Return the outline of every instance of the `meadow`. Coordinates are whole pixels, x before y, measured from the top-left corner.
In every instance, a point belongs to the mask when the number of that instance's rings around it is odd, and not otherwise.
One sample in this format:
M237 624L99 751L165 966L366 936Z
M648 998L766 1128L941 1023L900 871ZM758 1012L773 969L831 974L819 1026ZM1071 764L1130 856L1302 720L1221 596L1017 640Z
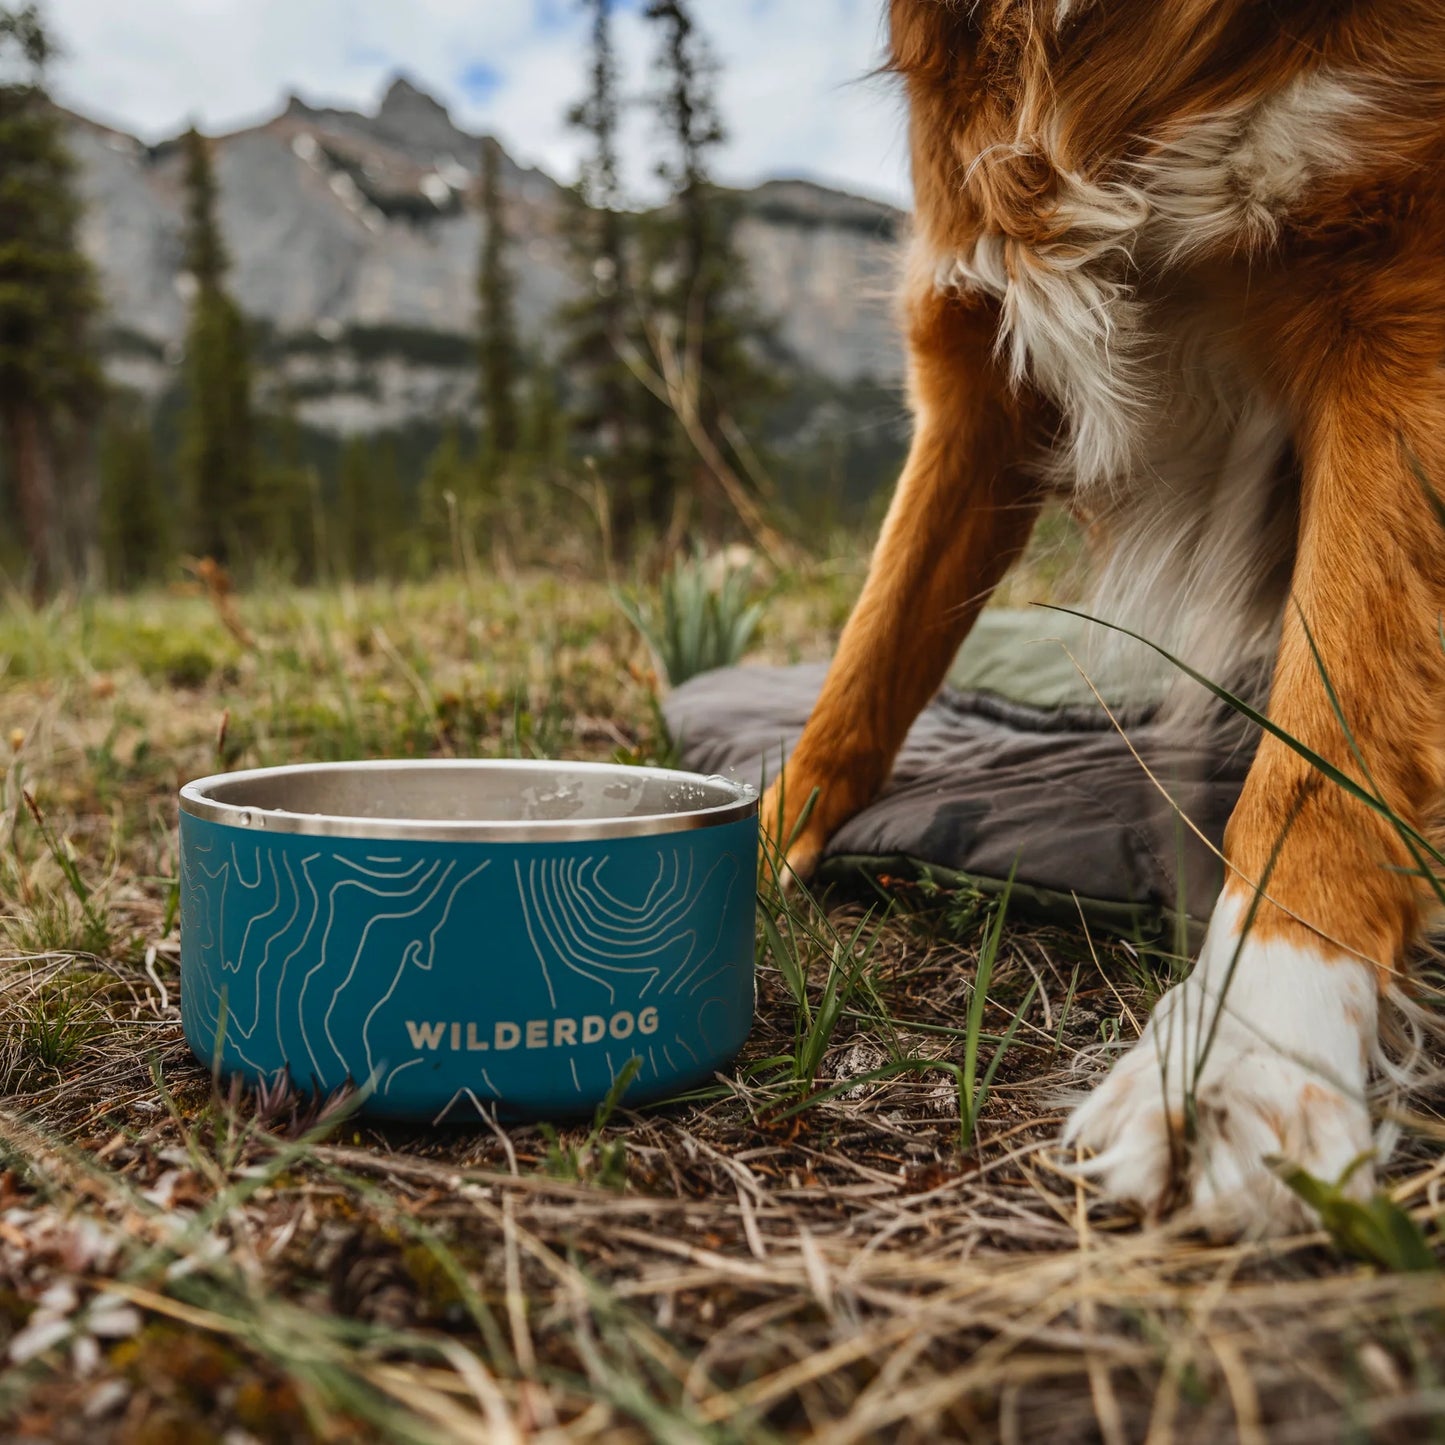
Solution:
M1325 1196L1327 1228L1279 1242L1215 1243L1173 1224L1139 1227L1064 1168L1055 1141L1068 1101L1098 1076L1184 962L1174 941L1035 926L1001 900L922 878L781 899L765 880L758 914L758 1022L737 1065L687 1100L634 1112L623 1099L588 1125L429 1129L370 1126L347 1103L224 1086L190 1056L179 1024L175 789L187 777L306 758L535 755L670 762L655 663L608 586L579 561L542 571L493 566L417 584L300 590L275 582L232 595L214 578L133 595L0 605L0 1187L0 1428L8 1440L161 1442L334 1440L1003 1441L1417 1440L1445 1433L1445 1282L1439 1270L1445 1127L1430 1039L1380 1104L1400 1133L1377 1202L1353 1211ZM774 580L750 661L826 658L861 579L862 551ZM1047 568L1013 584L1012 601L1049 586ZM1418 992L1428 1015L1438 975L1424 958Z

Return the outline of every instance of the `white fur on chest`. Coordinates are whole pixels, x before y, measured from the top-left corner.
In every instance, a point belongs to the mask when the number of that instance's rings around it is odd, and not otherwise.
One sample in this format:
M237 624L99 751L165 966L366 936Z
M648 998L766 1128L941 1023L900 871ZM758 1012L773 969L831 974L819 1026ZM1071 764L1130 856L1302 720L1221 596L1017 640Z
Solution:
M1320 73L1299 78L1277 94L1227 113L1204 118L1097 180L1059 168L1060 186L1054 201L1055 238L1037 246L994 232L980 236L969 253L936 257L934 276L939 289L973 289L997 297L1002 308L998 343L1016 384L1032 382L1059 405L1067 425L1055 468L1080 488L1125 481L1143 463L1161 421L1160 359L1171 343L1157 331L1148 293L1170 270L1205 252L1253 254L1273 241L1281 221L1322 175L1349 171L1362 159L1348 131L1371 106L1359 87L1337 76ZM1010 149L1048 149L1046 137ZM994 163L986 152L973 169Z

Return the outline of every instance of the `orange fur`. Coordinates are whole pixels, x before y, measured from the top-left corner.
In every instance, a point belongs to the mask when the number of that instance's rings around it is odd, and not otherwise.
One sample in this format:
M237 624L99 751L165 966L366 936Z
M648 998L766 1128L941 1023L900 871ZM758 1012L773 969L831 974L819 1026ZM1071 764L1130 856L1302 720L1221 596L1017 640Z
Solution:
M822 782L805 834L796 840L789 860L797 871L807 871L835 828L878 792L913 719L941 683L953 656L994 586L1026 544L1042 499L1038 484L1017 466L1033 419L1025 400L1011 393L989 351L995 320L990 306L933 295L919 277L908 298L912 398L916 420L912 447L875 550L866 584L847 625L812 719L785 772L789 808L785 838L818 782ZM776 794L763 816L777 818Z
M1445 658L1438 627L1445 604L1445 532L1412 468L1416 461L1445 493L1445 9L1433 0L1075 0L1060 25L1057 0L891 0L891 69L901 77L909 108L916 208L914 251L905 297L916 436L857 607L845 630L824 691L785 774L784 837L815 788L820 802L791 859L809 868L833 830L881 788L911 721L935 689L988 593L1022 547L1044 491L1048 452L1070 423L1069 408L1002 362L998 299L937 281L932 261L993 245L1010 286L1030 269L1076 262L1080 185L1124 206L1210 126L1279 99L1356 106L1297 171L1264 129L1221 165L1222 204L1239 200L1240 224L1133 230L1098 262L1116 293L1142 308L1165 340L1188 326L1209 328L1255 396L1282 416L1289 452L1278 473L1299 511L1289 594L1273 674L1271 717L1341 768L1372 783L1412 826L1426 828L1445 792ZM1257 927L1262 935L1326 936L1386 971L1395 968L1421 917L1425 891L1396 832L1277 742L1265 738L1226 837L1227 858L1245 878L1258 882L1288 821ZM1309 648L1308 624L1364 763L1345 739ZM1312 144L1320 129L1296 120L1298 135Z

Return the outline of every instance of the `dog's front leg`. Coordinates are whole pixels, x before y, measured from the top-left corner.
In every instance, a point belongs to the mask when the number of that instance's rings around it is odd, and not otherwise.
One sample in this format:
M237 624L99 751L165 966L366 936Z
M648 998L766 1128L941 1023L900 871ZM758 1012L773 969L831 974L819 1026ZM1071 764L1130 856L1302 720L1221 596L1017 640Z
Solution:
M1065 1137L1094 1151L1091 1167L1108 1193L1155 1213L1176 1203L1195 1205L1202 1222L1221 1232L1277 1232L1306 1222L1306 1212L1271 1169L1272 1159L1289 1161L1330 1182L1350 1174L1351 1193L1369 1191L1371 1134L1364 1089L1376 1040L1377 990L1397 969L1422 912L1421 845L1276 738L1265 735L1225 837L1230 873L1193 975L1162 998L1139 1041L1073 1117ZM1359 335L1343 339L1318 365L1291 367L1306 383L1295 399L1303 480L1299 551L1272 689L1269 715L1282 729L1387 804L1407 830L1425 828L1445 783L1445 663L1438 623L1445 600L1445 536L1415 462L1445 488L1445 374L1438 361L1442 339L1423 349L1414 373L1402 342L1372 350Z
M1026 543L1040 505L1040 487L1024 474L1032 401L1013 392L994 356L997 314L991 302L938 292L928 279L908 301L910 384L915 423L911 449L873 555L865 585L842 636L824 686L794 753L761 805L763 824L788 851L788 864L799 875L810 872L832 832L880 791L913 719L941 684L955 652L999 579ZM796 822L816 790L816 800L801 831Z

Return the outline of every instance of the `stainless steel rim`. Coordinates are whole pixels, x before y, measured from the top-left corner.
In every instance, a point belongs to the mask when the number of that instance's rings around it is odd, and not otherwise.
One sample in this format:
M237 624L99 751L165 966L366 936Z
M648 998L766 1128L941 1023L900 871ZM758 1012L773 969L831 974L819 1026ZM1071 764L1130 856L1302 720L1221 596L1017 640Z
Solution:
M187 783L180 790L181 812L210 822L256 831L324 837L391 838L408 840L493 843L529 843L581 841L683 832L737 822L757 815L757 791L742 781L669 769L628 767L618 764L516 760L381 760L290 765L214 775ZM645 775L660 782L694 786L701 783L730 795L724 802L704 808L636 816L591 819L451 821L296 812L237 801L222 801L209 795L212 790L239 791L251 780L273 781L339 771L403 773L429 769L534 771L542 777L552 768L569 772L616 773L620 777Z

